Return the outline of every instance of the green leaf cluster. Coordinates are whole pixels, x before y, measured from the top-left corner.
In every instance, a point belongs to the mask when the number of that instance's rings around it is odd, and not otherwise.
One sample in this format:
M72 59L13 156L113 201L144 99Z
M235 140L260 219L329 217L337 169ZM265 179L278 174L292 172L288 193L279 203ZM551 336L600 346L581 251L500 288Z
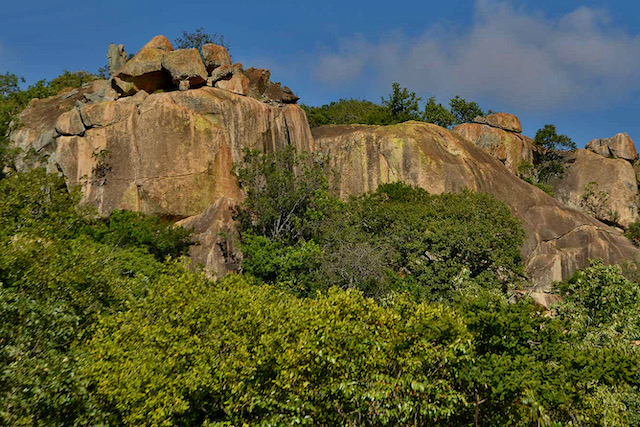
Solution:
M398 83L393 83L389 95L381 99L381 105L365 100L343 99L318 107L302 105L306 113L311 128L326 125L351 124L382 125L391 125L411 120L428 122L448 128L464 123L472 122L475 117L485 115L485 113L476 102L467 101L459 96L450 99L448 108L436 102L435 97L430 97L422 110L420 106L422 99L413 92L403 87Z

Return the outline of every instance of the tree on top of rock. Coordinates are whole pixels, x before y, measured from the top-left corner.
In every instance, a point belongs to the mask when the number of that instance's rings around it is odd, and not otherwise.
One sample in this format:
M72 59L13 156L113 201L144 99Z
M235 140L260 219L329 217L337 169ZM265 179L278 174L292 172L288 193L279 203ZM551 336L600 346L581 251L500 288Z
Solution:
M455 124L469 123L473 122L474 118L478 116L484 116L485 114L483 110L481 109L477 103L473 101L469 102L459 96L455 96L454 98L450 99L450 109L455 118Z
M200 27L195 30L196 31L190 32L183 30L183 35L174 40L174 47L177 49L183 49L196 48L200 51L203 45L211 43L219 45L223 47L228 51L230 47L229 43L225 41L224 36L216 33L206 33L204 27Z
M542 147L548 150L555 150L564 148L572 150L577 149L575 142L571 138L564 134L558 135L555 125L547 124L545 126L537 131L534 140L534 144L540 147Z
M400 84L396 82L392 84L392 92L386 99L382 97L382 106L386 108L390 114L391 118L391 124L404 122L410 120L420 120L419 104L418 104L421 98L416 96L415 92L411 92L406 88L401 88Z

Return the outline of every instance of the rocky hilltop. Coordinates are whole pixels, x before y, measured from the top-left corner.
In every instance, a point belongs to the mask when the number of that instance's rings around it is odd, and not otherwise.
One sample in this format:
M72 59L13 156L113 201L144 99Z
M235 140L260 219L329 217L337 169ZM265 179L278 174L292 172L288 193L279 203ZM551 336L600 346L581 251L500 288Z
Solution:
M516 177L519 164L533 157L531 138L523 137L520 122L515 116L499 113L457 127L452 131L426 123L410 122L393 126L329 126L310 131L304 112L296 104L297 98L289 88L271 82L269 71L234 65L224 47L206 44L201 51L194 49L174 49L164 36L156 36L130 59L122 46L111 45L109 55L112 78L91 83L44 100L33 100L20 117L22 127L10 134L14 145L23 149L19 168L42 166L65 177L69 185L80 185L84 200L94 205L103 216L116 209L128 209L161 216L196 230L200 244L191 250L195 262L204 264L211 275L218 275L237 267L241 254L219 235L222 230L233 232L231 209L242 197L233 172L233 165L241 159L245 148L272 152L292 144L298 151L321 151L330 155L332 163L339 173L335 184L343 197L373 190L381 183L401 180L436 193L468 189L491 193L508 204L523 223L528 236L522 250L531 276L543 290L554 280L566 279L576 268L586 267L589 258L601 258L613 264L636 256L639 252L618 230L558 201ZM624 179L637 184L632 163L626 158L606 159L602 154L607 148L615 156L630 156L618 143L594 142L588 154L578 153L571 169L582 164L581 157L597 156L600 160L625 165ZM564 196L563 186L578 188L586 181L569 170L564 184L556 186L560 199L571 205L571 196Z
M357 125L327 126L314 129L313 133L317 149L328 154L336 170L337 186L342 196L374 191L380 183L403 181L423 188L433 193L454 192L467 188L474 191L491 193L510 206L514 214L522 220L526 233L526 239L522 250L530 276L540 289L547 289L552 283L569 277L573 271L588 264L588 259L601 258L610 263L620 262L636 256L639 251L620 232L575 209L571 209L542 191L517 177L497 159L491 155L491 149L485 150L459 135L457 131L450 131L435 125L419 122L406 122L395 126L371 126Z

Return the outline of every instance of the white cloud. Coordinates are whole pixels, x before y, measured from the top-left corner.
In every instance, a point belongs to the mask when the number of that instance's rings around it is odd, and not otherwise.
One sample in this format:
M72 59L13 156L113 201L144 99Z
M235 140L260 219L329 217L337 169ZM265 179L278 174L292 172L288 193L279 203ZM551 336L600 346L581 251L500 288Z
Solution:
M619 98L631 91L640 88L640 37L618 29L605 10L581 7L560 18L552 19L540 13L519 9L504 1L476 0L472 26L460 31L450 26L437 25L426 29L419 38L380 42L365 39L361 36L342 41L337 52L322 52L315 66L315 77L322 82L340 85L351 84L365 74L374 73L381 85L387 86L391 81L397 81L417 92L441 97L459 94L466 97L491 99L519 109L580 108Z

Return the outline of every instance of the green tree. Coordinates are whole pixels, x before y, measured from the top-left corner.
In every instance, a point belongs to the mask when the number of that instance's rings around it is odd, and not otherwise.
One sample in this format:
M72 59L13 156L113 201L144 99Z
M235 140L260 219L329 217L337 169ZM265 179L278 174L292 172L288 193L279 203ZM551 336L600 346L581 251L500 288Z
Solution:
M203 27L200 27L191 32L183 30L182 35L174 40L174 47L177 49L181 49L196 48L200 51L204 44L213 43L222 46L229 51L230 46L228 42L225 40L223 35L215 33L207 33Z
M456 123L456 119L455 115L441 104L436 102L435 97L430 97L425 105L424 111L421 118L426 122L435 124L447 128L451 128Z
M340 99L339 101L330 103L319 107L301 105L307 116L310 127L313 128L325 125L350 124L384 125L392 121L388 110L379 105L369 101L352 99Z
M449 101L451 114L455 117L454 124L471 123L478 116L482 116L486 115L476 102L470 101L472 102L467 101L459 96L456 96Z
M297 154L294 148L290 146L273 154L268 153L264 154L257 151L247 151L242 164L236 170L240 187L246 195L245 203L238 209L236 216L240 223L243 231L260 235L289 244L312 237L318 221L324 217L330 208L332 199L329 194L328 182L323 159L314 157L308 154Z
M534 140L535 145L550 151L553 151L561 149L568 149L573 150L577 148L575 143L566 135L562 134L558 135L555 125L547 124L545 126L537 131Z
M392 91L388 96L388 98L382 98L382 106L387 110L391 117L391 124L400 123L410 120L420 120L420 115L419 102L421 98L416 96L415 92L411 92L406 88L402 88L399 83L395 82L392 85Z

